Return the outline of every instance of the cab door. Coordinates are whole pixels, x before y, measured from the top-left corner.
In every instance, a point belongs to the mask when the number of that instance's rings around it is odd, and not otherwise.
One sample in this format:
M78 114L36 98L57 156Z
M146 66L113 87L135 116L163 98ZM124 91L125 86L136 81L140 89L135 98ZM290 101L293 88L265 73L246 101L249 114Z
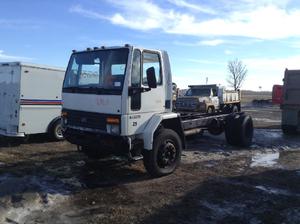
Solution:
M157 87L145 92L140 92L130 96L129 111L129 119L128 130L130 134L137 134L142 133L147 123L154 113L165 112L165 99L166 99L164 87L164 78L162 72L162 61L160 52L150 51L142 51L136 48L133 53L132 67L131 74L131 87L134 87L148 89L147 76L146 72L148 68L153 67L155 72Z

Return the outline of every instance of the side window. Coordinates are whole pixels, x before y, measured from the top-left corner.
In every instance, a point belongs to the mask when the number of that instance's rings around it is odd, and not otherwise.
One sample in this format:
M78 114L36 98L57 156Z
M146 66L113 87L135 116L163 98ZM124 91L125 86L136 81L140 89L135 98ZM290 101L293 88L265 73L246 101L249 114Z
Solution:
M141 82L141 52L139 50L135 50L133 54L132 70L131 77L131 86L135 87L139 87Z
M71 86L76 86L78 81L78 71L79 67L77 63L76 63L74 59L72 65L70 72L69 71L70 75L66 76L66 81L65 79L64 87L66 86L70 87Z
M153 67L154 67L156 76L157 84L157 85L161 85L162 83L161 70L161 66L159 56L160 55L156 53L144 52L143 53L143 85L148 85L147 82L147 76L146 72L148 68Z

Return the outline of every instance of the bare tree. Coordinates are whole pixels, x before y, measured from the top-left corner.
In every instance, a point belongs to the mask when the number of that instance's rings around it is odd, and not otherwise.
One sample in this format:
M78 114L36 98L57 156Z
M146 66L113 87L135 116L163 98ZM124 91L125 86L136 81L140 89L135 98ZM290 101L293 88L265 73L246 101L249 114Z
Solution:
M248 71L245 64L244 66L242 62L242 61L237 58L235 60L231 61L228 62L228 68L229 74L227 80L228 84L236 90L240 89L241 86L246 77Z

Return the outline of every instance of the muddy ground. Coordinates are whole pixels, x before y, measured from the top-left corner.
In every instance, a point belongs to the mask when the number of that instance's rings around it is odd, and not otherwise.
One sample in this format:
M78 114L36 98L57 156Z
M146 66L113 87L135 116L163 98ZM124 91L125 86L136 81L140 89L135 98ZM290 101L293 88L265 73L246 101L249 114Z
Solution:
M289 137L283 136L279 128L280 122L280 110L276 107L255 107L247 106L244 110L253 116L256 127L253 144L248 148L237 148L227 145L224 136L212 136L206 133L202 136L197 136L188 139L188 148L183 152L181 165L174 174L156 179L151 179L145 171L141 161L131 164L119 160L93 161L76 151L76 147L66 142L51 142L44 136L35 136L26 144L9 143L3 140L0 147L0 223L150 223L226 223L230 224L239 223L259 224L264 223L300 223L300 136Z

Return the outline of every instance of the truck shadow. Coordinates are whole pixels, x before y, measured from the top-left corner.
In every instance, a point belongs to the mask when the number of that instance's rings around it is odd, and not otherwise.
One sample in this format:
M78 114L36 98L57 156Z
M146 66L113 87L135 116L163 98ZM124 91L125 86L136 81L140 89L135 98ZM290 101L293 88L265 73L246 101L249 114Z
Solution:
M0 164L0 198L10 197L12 201L15 198L22 200L24 194L29 193L36 193L43 197L47 197L48 194L71 195L79 192L85 189L103 188L112 186L116 186L128 183L141 181L149 178L142 166L138 165L130 165L126 162L107 159L102 161L94 161L87 158L80 153L75 151L61 152L39 152L31 153L29 158L22 158L11 163L4 164ZM46 157L51 157L47 159L42 159Z
M182 223L214 223L231 224L270 223L274 224L285 223L289 223L294 224L299 223L300 217L300 177L297 170L283 170L271 170L255 174L225 178L211 178L201 184L193 190L171 204L167 205L145 218L141 223L175 223L173 224Z

